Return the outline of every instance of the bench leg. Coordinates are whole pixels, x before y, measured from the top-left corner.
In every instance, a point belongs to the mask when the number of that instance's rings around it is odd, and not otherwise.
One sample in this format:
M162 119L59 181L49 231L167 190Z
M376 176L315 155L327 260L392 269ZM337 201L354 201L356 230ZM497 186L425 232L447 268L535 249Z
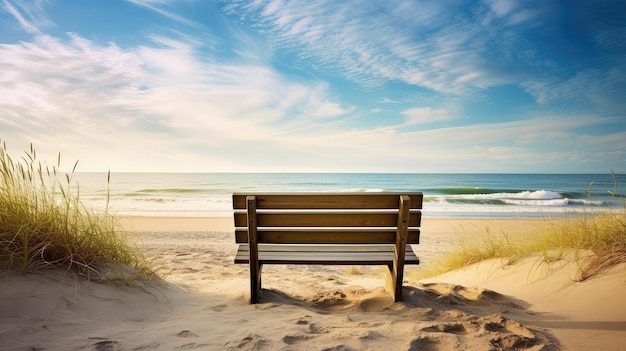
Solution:
M403 270L401 269L395 270L393 264L387 266L386 283L386 290L393 294L394 298L394 302L398 302L402 300L402 296Z
M261 270L262 266L259 261L258 247L257 228L256 197L254 196L249 196L246 198L247 206L248 236L250 273L250 303L253 304L257 303L261 292Z
M254 304L258 302L261 295L261 281L262 265L258 263L255 265L251 263L250 268L250 304Z

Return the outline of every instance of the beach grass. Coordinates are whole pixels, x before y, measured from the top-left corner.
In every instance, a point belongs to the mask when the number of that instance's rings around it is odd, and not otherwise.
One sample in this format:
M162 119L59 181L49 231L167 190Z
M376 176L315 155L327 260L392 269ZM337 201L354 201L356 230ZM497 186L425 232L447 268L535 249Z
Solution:
M94 280L98 280L113 276L117 280L127 281L149 279L152 275L152 271L141 251L133 245L130 234L121 227L115 217L107 212L103 213L95 213L84 207L79 198L79 184L72 178L78 162L75 163L71 172L60 172L61 157L59 153L56 164L51 166L38 160L33 146L16 161L7 152L6 142L0 148L0 268L17 270L26 273L48 268L52 268L70 271L79 276Z
M579 275L576 279L581 281L589 278L619 263L626 263L626 210L622 210L587 213L575 218L554 219L549 226L522 234L510 235L505 232L494 232L488 226L482 234L466 238L453 250L434 263L428 268L417 273L414 278L419 279L429 278L473 264L492 259L503 259L506 264L510 264L526 256L537 253L541 253L541 260L546 263L562 260L572 254L579 267Z

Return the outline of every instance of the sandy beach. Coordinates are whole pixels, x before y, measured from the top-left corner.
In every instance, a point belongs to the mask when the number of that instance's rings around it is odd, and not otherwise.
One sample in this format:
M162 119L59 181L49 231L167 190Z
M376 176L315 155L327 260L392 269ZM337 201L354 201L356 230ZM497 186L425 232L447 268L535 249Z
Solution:
M122 224L137 234L138 244L163 278L147 284L124 285L77 280L67 272L45 271L25 275L0 270L0 350L87 350L106 351L129 350L626 350L626 305L623 300L626 283L626 265L619 265L597 277L581 282L575 282L575 264L566 260L545 264L536 256L508 264L492 260L427 280L413 281L410 273L426 267L460 241L489 230L514 235L549 224L549 220L525 219L424 219L421 244L416 248L423 265L416 267L407 267L403 301L396 303L384 289L383 268L372 267L298 266L267 266L263 274L264 291L260 304L249 305L248 266L232 264L235 250L231 218L120 217Z

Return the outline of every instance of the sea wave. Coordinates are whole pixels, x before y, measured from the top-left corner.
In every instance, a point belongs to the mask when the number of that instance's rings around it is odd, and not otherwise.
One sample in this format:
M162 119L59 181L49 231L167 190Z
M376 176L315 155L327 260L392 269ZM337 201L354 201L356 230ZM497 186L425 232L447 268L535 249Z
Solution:
M460 193L440 195L431 195L425 197L425 202L458 204L477 205L507 205L530 206L567 206L570 200L564 197L559 193L554 191L544 190L529 191L507 192L501 190L484 193L479 193L475 192L467 193Z
M506 198L520 199L543 200L547 200L562 199L562 195L557 192L551 191L541 190L536 191L524 191L515 194L511 194L510 197L504 196Z
M599 200L579 199L572 199L569 201L574 204L578 204L588 206L610 206L610 203L603 201Z

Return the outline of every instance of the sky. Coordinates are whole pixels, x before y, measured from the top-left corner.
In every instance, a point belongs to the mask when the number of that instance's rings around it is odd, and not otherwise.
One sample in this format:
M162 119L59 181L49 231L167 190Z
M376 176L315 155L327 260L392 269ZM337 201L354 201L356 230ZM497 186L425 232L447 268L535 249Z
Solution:
M0 140L16 159L32 144L42 162L55 164L60 152L62 168L70 168L78 161L77 171L89 172L389 172L530 173L626 173L626 1L586 0L573 1L517 0L291 0L0 0Z

